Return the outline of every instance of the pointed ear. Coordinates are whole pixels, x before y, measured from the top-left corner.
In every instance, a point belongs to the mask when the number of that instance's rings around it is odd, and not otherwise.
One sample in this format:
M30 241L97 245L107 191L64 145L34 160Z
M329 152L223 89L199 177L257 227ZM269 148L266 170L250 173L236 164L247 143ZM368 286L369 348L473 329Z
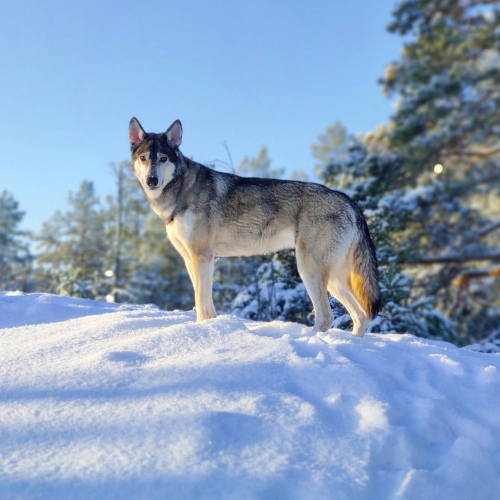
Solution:
M182 125L180 120L176 120L166 131L167 139L170 146L174 148L178 148L182 142Z
M129 127L129 141L132 147L137 146L143 140L146 133L137 119L134 117L130 120Z

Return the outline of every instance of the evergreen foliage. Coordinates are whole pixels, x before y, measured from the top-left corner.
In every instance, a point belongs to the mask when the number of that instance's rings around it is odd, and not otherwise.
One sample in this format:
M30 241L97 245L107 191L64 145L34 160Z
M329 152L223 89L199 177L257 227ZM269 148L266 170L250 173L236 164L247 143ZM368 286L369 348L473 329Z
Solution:
M267 148L263 146L256 157L252 158L245 156L236 170L237 175L249 177L272 178L281 178L284 174L284 168L280 167L271 167L271 160L269 157Z
M313 144L312 147L313 155L317 161L315 165L315 172L319 177L324 166L330 163L332 157L339 158L345 157L347 153L348 133L346 127L339 121L338 121L328 127L324 134L318 134L318 144Z
M410 37L410 41L405 43L401 60L389 65L383 82L385 92L391 96L398 95L398 105L390 136L391 145L407 157L407 169L414 181L436 164L442 164L450 182L472 176L474 181L467 184L467 188L473 190L477 184L498 176L500 106L500 10L491 6L500 2L473 0L410 0L404 2L395 10L393 22L389 26L389 31Z
M100 203L96 195L93 183L89 181L83 181L77 193L70 193L68 197L69 210L64 213L57 211L50 220L44 223L42 230L37 239L41 251L38 257L38 261L41 265L48 263L57 271L76 270L84 276L90 276L104 268L109 268L109 247L106 240L107 232L107 219L101 208Z
M103 282L105 269L110 269L112 260L111 250L107 237L109 230L109 220L104 212L96 195L93 183L89 181L83 181L77 193L70 193L68 197L69 210L64 213L58 210L49 221L45 222L40 233L35 238L39 247L37 262L39 264L38 275L43 278L46 290L86 298L102 298L102 294L106 292Z
M231 312L239 317L263 321L281 320L286 321L293 321L309 325L313 325L312 308L311 303L306 290L298 275L297 270L293 270L289 266L294 267L292 252L284 251L278 253L262 262L255 271L253 282L248 286L242 289L234 299Z
M19 208L19 204L14 198L12 194L4 190L0 196L0 288L4 290L16 290L29 291L29 284L31 276L33 257L29 249L29 244L27 232L21 230L19 226L25 214Z
M383 83L387 95L398 96L396 113L390 123L373 134L345 141L348 147L336 145L331 148L331 161L320 170L321 179L332 187L343 189L361 205L365 212L378 249L386 308L371 328L383 331L407 331L418 335L442 338L461 344L483 338L491 333L494 323L500 324L498 272L493 263L499 260L498 248L500 167L499 88L499 10L487 7L499 2L446 0L440 1L413 0L404 2L396 9L389 29L406 37L401 59L388 67ZM473 277L479 280L476 287L472 286Z
M453 319L460 332L460 342L468 342L491 335L491 324L500 324L498 268L500 237L500 124L500 2L488 0L408 0L397 7L388 30L407 37L401 59L388 67L383 83L386 94L398 97L398 103L388 136L391 149L404 157L408 186L416 186L418 191L418 209L412 214L404 234L412 252L408 261L420 266L412 271L426 295L435 296L440 309Z

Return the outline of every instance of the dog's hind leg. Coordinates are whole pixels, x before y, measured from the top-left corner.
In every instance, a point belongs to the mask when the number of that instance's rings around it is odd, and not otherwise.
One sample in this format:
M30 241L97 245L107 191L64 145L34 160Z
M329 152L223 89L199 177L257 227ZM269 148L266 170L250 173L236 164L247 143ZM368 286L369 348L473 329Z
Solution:
M351 288L349 281L349 272L346 272L346 269L337 269L338 272L334 275L333 272L328 281L328 290L332 296L344 305L352 319L353 325L352 335L361 337L364 335L370 321L359 301L357 299Z
M315 315L315 319L314 330L321 331L327 331L331 326L333 321L333 317L328 298L327 284L329 272L325 262L318 262L312 257L308 253L306 248L302 249L298 244L296 250L297 264L297 268L313 304Z

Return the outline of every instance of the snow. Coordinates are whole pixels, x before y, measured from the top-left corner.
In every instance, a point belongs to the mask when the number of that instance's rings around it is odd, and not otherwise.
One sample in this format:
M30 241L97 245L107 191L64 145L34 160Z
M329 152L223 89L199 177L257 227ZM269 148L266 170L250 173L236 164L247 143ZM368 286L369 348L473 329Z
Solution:
M395 334L368 334L361 339L336 329L316 335L303 325L281 322L263 323L227 316L196 324L194 312L167 312L152 306L117 305L43 294L0 293L0 499L281 499L495 499L500 489L500 356L460 349L448 343Z

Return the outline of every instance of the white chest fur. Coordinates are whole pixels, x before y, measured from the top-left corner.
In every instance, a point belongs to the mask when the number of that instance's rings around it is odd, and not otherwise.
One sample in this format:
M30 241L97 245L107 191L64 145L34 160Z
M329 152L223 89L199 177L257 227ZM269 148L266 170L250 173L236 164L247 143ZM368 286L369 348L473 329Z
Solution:
M182 241L188 244L192 239L195 229L195 218L193 212L190 210L188 210L181 215L175 217L172 222L167 225L167 233L169 236L173 236Z

